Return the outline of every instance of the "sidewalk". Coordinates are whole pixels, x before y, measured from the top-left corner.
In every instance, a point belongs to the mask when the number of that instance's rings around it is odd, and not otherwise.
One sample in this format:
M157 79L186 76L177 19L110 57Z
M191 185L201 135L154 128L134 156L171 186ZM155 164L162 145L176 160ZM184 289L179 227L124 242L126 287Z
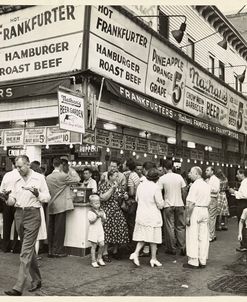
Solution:
M42 254L41 267L40 267L43 279L42 288L32 294L25 290L24 295L31 296L119 296L220 296L233 295L226 292L216 292L208 289L208 282L211 282L222 276L236 274L247 274L247 266L245 262L240 267L241 273L237 265L233 265L242 255L234 250L238 247L237 236L237 222L236 218L231 218L229 222L229 230L224 232L217 232L217 240L211 244L208 265L206 269L194 270L183 269L182 264L186 261L186 257L165 255L163 247L159 250L158 259L163 263L163 267L159 268L151 268L149 264L149 258L140 258L141 262L141 268L136 268L127 258L119 261L115 260L105 267L95 269L90 266L90 257L87 256L83 258L71 256L61 259L51 259L46 257L46 254ZM18 255L0 253L0 295L4 295L4 290L9 289L14 285L19 265L19 259ZM27 281L27 289L31 283Z

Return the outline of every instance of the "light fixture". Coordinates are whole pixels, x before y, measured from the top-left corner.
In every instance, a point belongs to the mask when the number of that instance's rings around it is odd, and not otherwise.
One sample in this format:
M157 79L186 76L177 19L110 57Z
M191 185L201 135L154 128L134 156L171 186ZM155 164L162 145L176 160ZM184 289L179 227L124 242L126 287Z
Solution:
M149 138L151 135L152 134L147 131L140 131L139 134L140 137L145 138Z
M86 160L85 163L86 167L88 164L88 162Z
M157 155L155 153L154 158L157 159Z
M108 146L106 149L107 154L108 153L110 152L110 148Z
M73 148L73 144L71 143L69 146L70 150L71 149Z
M246 68L245 68L244 72L239 76L238 77L239 82L242 84L244 82L245 78Z
M136 154L136 152L134 150L132 154L134 157Z
M72 164L74 167L76 165L76 161L73 161Z
M202 164L200 165L203 165L203 161L199 162Z
M233 166L231 163L230 165L231 169Z
M171 31L171 33L177 42L180 43L182 41L184 34L184 33L186 29L186 25L187 17L184 15L136 15L138 16L134 16L134 18L141 17L139 18L148 17L155 17L159 18L162 17L166 18L175 17L182 17L186 20L181 24L180 29Z
M208 146L208 151L211 152L212 152L212 147L210 146Z
M120 153L120 154L124 154L124 152L121 148Z
M172 144L176 144L176 138L174 137L168 137L167 139L167 143Z
M78 165L80 165L81 167L82 162L80 161L79 160Z
M197 160L194 160L194 164L197 164Z
M220 45L219 46L226 50L227 48L227 41L224 39L216 44Z
M183 162L183 158L180 158L180 162L182 163Z
M238 169L242 168L240 167L242 166L238 165Z
M214 162L212 162L212 166L214 166Z
M219 163L217 161L217 166L219 166Z
M187 163L190 163L190 159L187 159Z
M176 41L179 43L181 43L182 39L183 39L184 33L186 29L186 21L182 23L179 29L180 30L175 30L171 31L171 33Z
M227 163L226 166L227 167L230 165Z
M206 165L209 165L209 162L207 160Z
M222 167L224 167L224 163L222 163Z
M168 158L165 156L162 158L165 160Z
M45 148L48 149L49 149L49 145L47 144Z
M7 150L7 146L4 146L3 149L5 152Z
M116 130L117 128L118 127L114 124L110 123L104 123L103 125L104 129L109 130Z
M147 154L145 152L144 155L145 159L147 156Z
M205 145L205 149L204 147L205 151L208 151L208 148L210 147L206 146Z
M188 141L187 143L187 147L190 148L194 149L195 147L196 149L196 146L194 142L192 142Z
M172 157L172 161L175 161L175 157Z

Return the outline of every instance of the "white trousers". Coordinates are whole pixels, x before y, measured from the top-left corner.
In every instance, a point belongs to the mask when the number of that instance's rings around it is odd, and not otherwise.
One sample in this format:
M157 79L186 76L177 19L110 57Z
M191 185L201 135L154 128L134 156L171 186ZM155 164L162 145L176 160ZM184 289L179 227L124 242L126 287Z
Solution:
M192 213L190 223L190 227L186 226L186 248L188 259L188 263L195 266L199 266L199 263L205 265L208 258L209 244L209 236L208 219L209 215L208 212L208 208L200 207L195 207Z

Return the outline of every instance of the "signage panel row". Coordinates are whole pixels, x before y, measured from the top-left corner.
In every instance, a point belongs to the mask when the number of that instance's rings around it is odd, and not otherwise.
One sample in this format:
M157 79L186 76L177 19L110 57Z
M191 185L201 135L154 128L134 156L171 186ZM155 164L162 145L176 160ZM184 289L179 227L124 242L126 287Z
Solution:
M91 12L90 35L89 69L124 86L137 91L183 111L204 120L229 129L244 133L247 131L247 102L237 94L232 91L221 84L216 80L190 63L182 56L145 30L127 17L111 7L101 6L93 6Z
M77 143L81 143L81 135L77 133L73 133L69 131L60 129L59 127L42 127L38 128L13 129L0 130L0 146L7 146L5 147L11 146L34 145L44 145L48 144L49 145L64 144Z

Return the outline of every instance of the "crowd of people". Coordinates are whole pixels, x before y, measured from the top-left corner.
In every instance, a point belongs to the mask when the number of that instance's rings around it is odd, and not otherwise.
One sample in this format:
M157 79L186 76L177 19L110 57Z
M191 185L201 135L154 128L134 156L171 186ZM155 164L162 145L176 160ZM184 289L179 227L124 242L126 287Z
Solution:
M133 264L140 267L140 257L149 255L151 267L161 267L162 263L157 258L157 247L164 245L166 254L187 256L188 260L183 266L190 269L205 268L207 264L209 245L216 240L216 231L227 231L229 210L226 192L235 196L237 207L237 215L239 223L238 238L241 244L237 251L247 251L247 170L238 169L236 176L241 183L238 190L229 187L227 179L222 170L215 171L214 167L207 167L204 178L204 171L198 166L192 167L188 174L183 177L175 171L172 161L166 159L159 168L153 162L138 163L132 158L127 160L121 167L121 163L117 161L111 161L107 171L95 177L90 167L85 167L82 177L72 168L65 159L54 158L53 163L54 170L48 176L44 176L45 172L37 161L31 163L26 155L17 156L11 172L6 173L1 183L0 194L3 210L3 243L2 248L4 252L15 251L19 237L21 242L20 265L17 281L11 290L5 291L7 295L15 296L22 295L28 272L31 276L32 282L29 291L35 291L41 287L41 276L38 263L39 241L48 238L48 257L55 258L67 256L64 244L66 220L66 213L74 209L71 185L76 184L91 189L92 193L89 197L90 207L88 213L88 221L89 225L88 238L91 244L91 265L95 268L105 265L113 259L122 259L123 246ZM11 247L10 234L13 217L15 218L15 230L14 239Z

